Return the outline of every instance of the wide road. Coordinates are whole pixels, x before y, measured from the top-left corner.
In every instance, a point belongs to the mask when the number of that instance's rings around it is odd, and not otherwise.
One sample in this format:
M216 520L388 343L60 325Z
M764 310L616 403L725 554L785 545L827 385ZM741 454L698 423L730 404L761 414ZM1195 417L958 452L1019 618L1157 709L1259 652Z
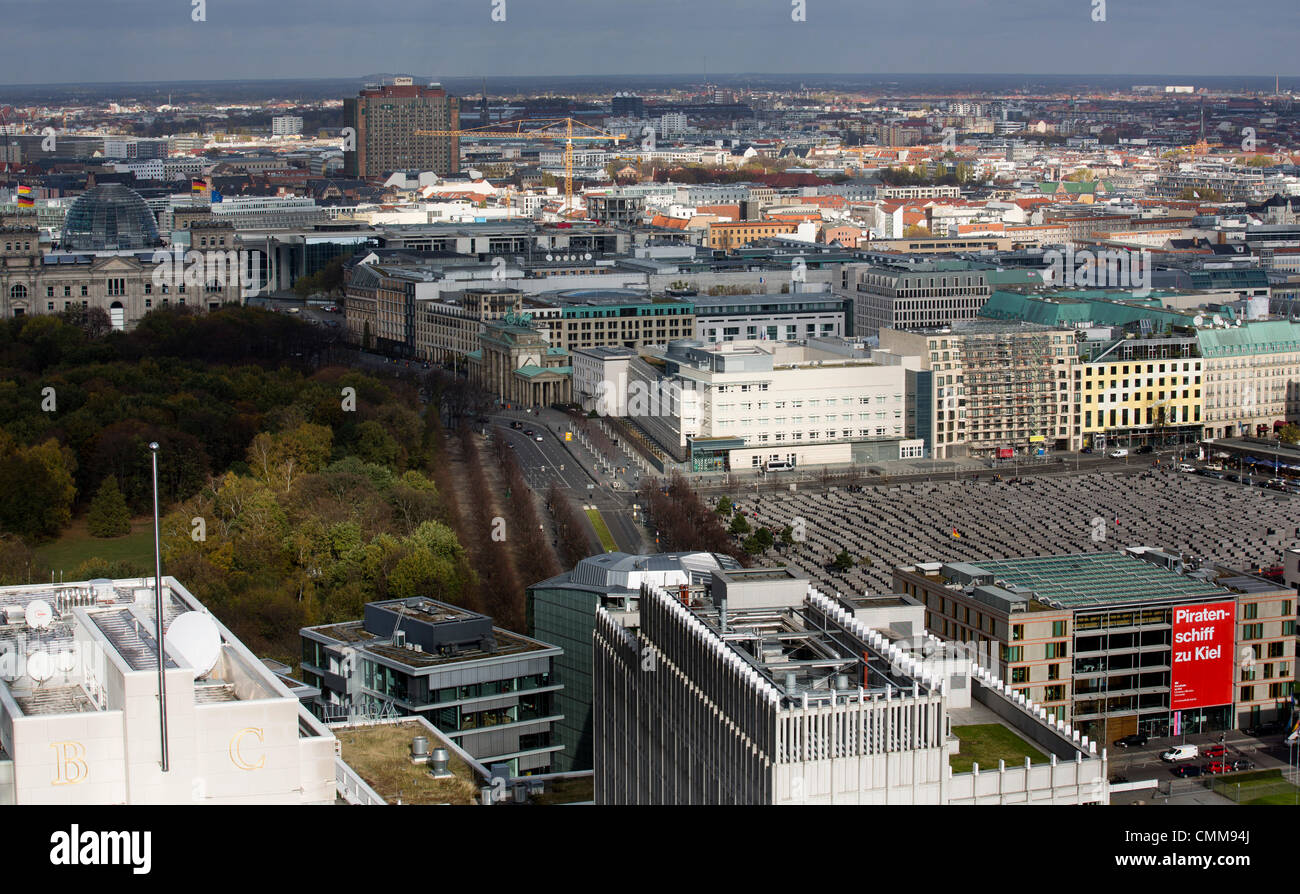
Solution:
M554 431L542 420L523 414L493 414L488 417L492 436L500 438L514 450L530 487L544 499L553 484L557 484L583 505L592 505L599 509L620 549L626 552L637 553L645 550L645 533L634 517L635 494L620 477L618 491L610 487L611 477L597 471L593 473L586 466L595 467L594 458L587 457L585 462L576 460L573 454L586 449L574 441L567 447L561 440L562 435ZM524 429L512 429L511 422L520 421ZM594 530L590 530L593 542L597 542ZM480 430L486 427L480 423L476 425ZM530 437L525 430L534 432Z

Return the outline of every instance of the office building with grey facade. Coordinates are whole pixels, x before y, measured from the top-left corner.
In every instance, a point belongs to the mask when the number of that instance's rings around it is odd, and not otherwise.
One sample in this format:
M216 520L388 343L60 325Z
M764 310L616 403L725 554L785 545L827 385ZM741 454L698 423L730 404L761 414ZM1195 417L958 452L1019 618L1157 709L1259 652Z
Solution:
M552 728L559 718L555 700L561 685L553 678L553 663L562 653L560 648L493 626L491 617L424 597L367 603L362 620L305 628L300 631L303 644L302 673L304 681L320 690L312 711L326 723L409 715L422 716L472 756L485 764L508 763L512 777L550 772L562 745L555 741Z
M948 326L957 321L975 319L990 294L986 271L971 269L965 262L936 260L909 265L871 264L841 264L835 291L838 296L853 303L854 332L865 337L878 336L881 328L918 329Z

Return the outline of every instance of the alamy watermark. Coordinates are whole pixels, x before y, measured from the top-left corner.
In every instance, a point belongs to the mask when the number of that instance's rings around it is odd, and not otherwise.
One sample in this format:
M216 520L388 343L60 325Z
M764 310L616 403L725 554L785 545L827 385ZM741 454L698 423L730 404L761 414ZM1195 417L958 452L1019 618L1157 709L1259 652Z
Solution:
M1135 297L1146 297L1151 291L1152 266L1150 252L1144 249L1138 251L1110 250L1095 251L1084 249L1076 251L1072 245L1067 245L1064 251L1054 249L1044 252L1044 260L1051 279L1051 285L1072 288L1107 288L1132 290Z
M185 250L179 245L170 250L160 249L154 252L152 259L155 266L152 276L153 286L165 295L170 288L184 286L196 289L240 287L242 297L257 297L263 288L260 273L260 252L240 250Z

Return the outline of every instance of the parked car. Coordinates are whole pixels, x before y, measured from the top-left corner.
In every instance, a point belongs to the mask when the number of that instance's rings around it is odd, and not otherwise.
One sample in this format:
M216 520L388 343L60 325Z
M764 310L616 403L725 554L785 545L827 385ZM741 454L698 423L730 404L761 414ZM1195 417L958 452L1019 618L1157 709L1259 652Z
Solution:
M1211 761L1205 768L1206 774L1216 775L1226 773L1231 771L1232 767L1230 763L1223 761Z
M1138 447L1136 451L1137 454L1149 454L1154 452L1154 447L1151 445L1143 445Z
M1253 770L1256 766L1254 762L1243 758L1231 762L1231 767L1233 771Z
M1121 748L1132 747L1140 747L1145 746L1148 742L1148 737L1143 733L1127 735L1115 741L1114 745Z
M1273 735L1283 732L1283 724L1277 721L1270 721L1246 730L1247 734L1256 738Z
M291 307L287 309L287 313L292 314L297 314L301 313L301 309L296 307Z
M1218 759L1222 759L1226 754L1226 746L1219 744L1204 747L1200 752L1201 756Z
M1194 473L1197 471L1195 466L1185 463L1181 463L1176 466L1176 470L1179 472L1188 473Z
M1201 767L1196 765L1185 765L1173 769L1173 775L1177 777L1184 778L1198 777L1204 774Z
M1108 454L1111 458L1122 458L1128 456L1129 452L1126 448L1116 448Z
M1171 748L1160 755L1161 759L1168 762L1175 762L1196 759L1199 755L1199 750L1197 745L1178 745Z
M1094 452L1094 448L1089 446L1090 447L1084 447L1080 452L1084 454L1091 454Z

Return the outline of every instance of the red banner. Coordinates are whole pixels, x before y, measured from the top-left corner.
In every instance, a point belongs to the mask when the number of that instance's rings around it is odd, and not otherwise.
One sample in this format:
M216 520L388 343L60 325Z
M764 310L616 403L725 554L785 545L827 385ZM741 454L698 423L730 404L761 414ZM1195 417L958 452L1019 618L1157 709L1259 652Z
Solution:
M1227 602L1181 606L1174 608L1171 710L1177 710L1230 704L1233 700L1234 636L1235 602Z

